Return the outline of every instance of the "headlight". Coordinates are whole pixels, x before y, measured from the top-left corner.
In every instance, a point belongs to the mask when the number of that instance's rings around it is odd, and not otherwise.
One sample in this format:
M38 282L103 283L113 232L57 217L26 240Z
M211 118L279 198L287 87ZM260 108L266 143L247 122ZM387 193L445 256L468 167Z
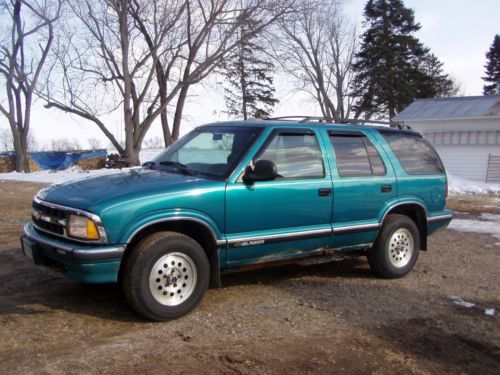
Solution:
M68 236L90 240L98 240L100 236L95 222L85 216L75 215L71 214L69 217L67 229Z

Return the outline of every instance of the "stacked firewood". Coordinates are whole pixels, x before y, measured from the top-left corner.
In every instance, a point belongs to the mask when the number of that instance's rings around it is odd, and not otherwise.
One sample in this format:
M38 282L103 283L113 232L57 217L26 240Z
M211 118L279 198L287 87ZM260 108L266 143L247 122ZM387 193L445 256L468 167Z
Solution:
M125 157L124 157L119 154L108 154L108 159L105 164L106 168L125 168L129 166L129 160Z

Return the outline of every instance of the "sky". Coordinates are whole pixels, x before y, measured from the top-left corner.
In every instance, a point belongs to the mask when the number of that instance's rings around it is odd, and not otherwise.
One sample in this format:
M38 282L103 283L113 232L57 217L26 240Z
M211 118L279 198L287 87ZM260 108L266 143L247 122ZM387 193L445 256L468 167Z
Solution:
M416 20L423 27L415 34L444 64L444 71L452 76L461 83L465 95L482 95L484 66L486 61L485 54L491 45L495 34L500 34L500 0L404 0L405 5L414 10ZM87 146L87 139L93 137L101 138L104 148L109 143L96 126L89 122L53 109L49 110L43 108L43 102L37 102L34 106L32 117L32 129L39 144L49 143L52 138L75 138L83 147ZM195 127L204 123L226 120L222 85L212 80L191 91L191 96L184 112L185 118L181 132L182 135ZM311 99L300 93L293 92L290 85L281 78L275 81L279 103L275 109L275 116L296 115L319 115L318 110ZM361 27L365 0L345 0L345 13ZM110 119L110 130L114 132L121 127L121 118L119 114ZM160 124L154 124L146 138L161 136ZM0 117L0 128L8 128L4 117Z

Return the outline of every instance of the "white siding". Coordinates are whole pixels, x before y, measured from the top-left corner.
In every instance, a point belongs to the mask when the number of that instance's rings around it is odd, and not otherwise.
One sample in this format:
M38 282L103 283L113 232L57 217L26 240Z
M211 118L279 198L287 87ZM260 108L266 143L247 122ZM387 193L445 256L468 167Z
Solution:
M433 144L442 159L448 173L469 179L484 182L486 178L489 154L496 155L500 155L500 144L498 144L498 132L484 132L490 130L500 131L500 119L495 119L474 119L435 121L405 121L405 125L409 125L412 129L421 133L436 132L446 132L446 134L439 135L434 136L436 143ZM455 142L451 138L459 136L459 140ZM450 142L446 141L445 137L451 137ZM482 139L474 139L475 135ZM460 144L462 143L473 143L471 144Z
M485 181L489 154L500 155L500 146L488 146L471 146L449 145L436 145L435 147L437 151L442 159L448 173L469 179L479 181Z

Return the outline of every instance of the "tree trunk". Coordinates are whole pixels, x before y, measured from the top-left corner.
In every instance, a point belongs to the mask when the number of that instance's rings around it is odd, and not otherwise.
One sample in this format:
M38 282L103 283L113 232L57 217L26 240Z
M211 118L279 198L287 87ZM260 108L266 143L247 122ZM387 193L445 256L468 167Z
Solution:
M160 63L158 62L155 69L159 86L160 98L160 106L164 107L160 114L160 119L162 128L163 136L165 147L168 147L172 142L172 135L169 126L168 122L167 109L167 80L163 71Z
M131 102L132 94L132 78L129 71L129 41L128 18L128 4L127 0L121 0L119 11L120 17L119 21L120 29L120 38L122 58L123 84L124 90L123 99L123 108L125 131L125 147L126 157L128 160L129 166L135 166L139 165L138 151L136 148L135 137L135 133L140 130L136 128L140 125L134 120Z
M165 147L167 147L171 144L173 143L171 132L169 127L167 114L166 107L165 108L161 113L160 117L163 135L164 143Z
M181 88L177 102L172 129L172 141L176 141L179 138L180 128L182 118L183 110L187 96L189 88L188 83Z
M13 140L15 155L15 168L16 172L23 172L25 168L24 169L25 161L24 163L25 158L25 154L23 149L22 147L21 136L17 128L16 129L13 133Z
M391 120L396 114L396 112L393 104L392 101L390 102L389 103L388 109L389 113L389 120Z
M22 160L22 167L24 172L30 172L29 158L28 149L28 130L25 124L25 126L21 135L21 141L22 155L23 153Z
M23 127L18 125L17 120L11 119L9 120L13 138L13 143L15 154L15 172L30 172L28 155L27 138L28 133L24 131Z
M136 166L140 165L140 161L139 154L141 150L141 147L136 145L136 146L131 147L126 150L127 156L126 154L130 166Z

